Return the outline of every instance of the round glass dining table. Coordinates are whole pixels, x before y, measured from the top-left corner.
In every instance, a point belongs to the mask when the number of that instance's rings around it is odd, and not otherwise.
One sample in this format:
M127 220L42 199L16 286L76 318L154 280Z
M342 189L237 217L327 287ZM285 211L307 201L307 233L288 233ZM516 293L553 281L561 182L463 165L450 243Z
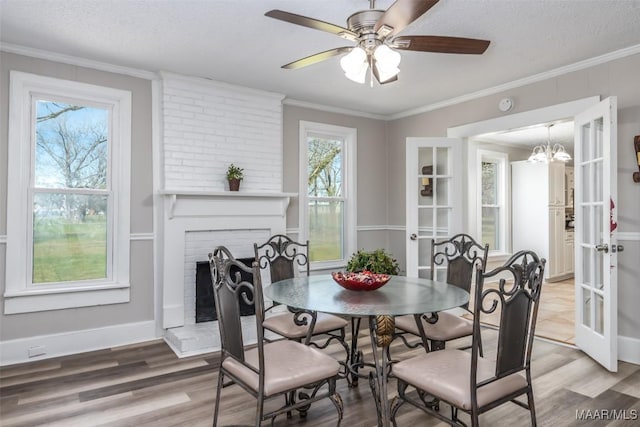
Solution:
M379 289L371 291L353 291L345 289L335 282L329 274L323 274L294 278L276 282L264 288L264 295L271 300L294 307L321 312L352 316L404 315L437 312L465 305L469 300L469 293L462 289L446 283L426 279L401 276L392 276L389 282Z
M374 359L375 376L371 372L370 383L375 400L378 416L378 425L385 427L390 426L390 410L387 392L388 358L388 348L393 338L394 328L394 316L405 315L420 315L424 313L433 313L465 305L469 300L469 293L462 289L446 283L426 279L401 276L392 276L389 282L379 289L370 291L353 291L345 289L335 282L329 274L322 274L289 279L275 282L264 289L264 296L276 302L301 309L355 317L367 316L369 320L369 328Z

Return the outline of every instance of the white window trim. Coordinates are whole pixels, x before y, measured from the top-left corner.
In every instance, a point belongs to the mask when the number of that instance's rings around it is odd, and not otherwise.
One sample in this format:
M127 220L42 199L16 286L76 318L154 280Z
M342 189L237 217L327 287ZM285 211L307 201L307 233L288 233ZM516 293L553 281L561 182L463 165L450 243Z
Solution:
M343 196L345 200L345 221L344 230L345 258L341 260L322 262L314 262L309 266L313 270L319 270L344 267L351 254L355 252L357 244L357 214L356 210L357 202L356 180L357 174L356 166L357 140L357 129L307 121L300 121L299 128L299 173L300 177L299 186L299 241L307 241L309 233L307 183L308 179L307 168L307 143L306 139L308 133L316 133L328 135L334 135L344 140L344 161L346 168L343 185Z
M130 297L129 286L130 187L131 107L131 93L127 91L15 71L10 72L8 172L12 185L8 186L7 197L7 221L6 278L4 298L4 314L21 313L128 302ZM38 285L36 289L28 283L30 263L29 218L32 214L28 194L30 180L32 151L31 118L31 96L36 93L85 101L90 104L101 103L111 105L113 118L111 132L110 161L111 185L114 191L113 208L113 243L111 249L112 274L111 280L95 282L87 281L70 285Z
M489 256L493 258L509 253L510 231L509 221L510 215L509 211L510 199L509 158L508 153L481 149L478 149L476 153L476 190L477 194L476 203L476 226L477 234L481 239L482 233L482 162L496 162L498 165L498 204L501 208L499 211L499 222L500 226L499 235L499 248L489 248Z

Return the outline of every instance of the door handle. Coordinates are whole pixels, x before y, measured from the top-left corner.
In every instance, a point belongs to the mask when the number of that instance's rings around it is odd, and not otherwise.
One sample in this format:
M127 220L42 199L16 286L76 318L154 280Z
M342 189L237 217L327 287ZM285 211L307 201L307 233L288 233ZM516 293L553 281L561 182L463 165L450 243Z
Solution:
M619 252L623 252L624 250L624 246L622 245L613 245L611 248L611 252L614 253Z
M410 236L410 239L414 241L417 240L417 235L414 233L413 232Z
M608 244L598 244L600 245L596 245L595 248L597 251L607 253L609 252L609 248Z

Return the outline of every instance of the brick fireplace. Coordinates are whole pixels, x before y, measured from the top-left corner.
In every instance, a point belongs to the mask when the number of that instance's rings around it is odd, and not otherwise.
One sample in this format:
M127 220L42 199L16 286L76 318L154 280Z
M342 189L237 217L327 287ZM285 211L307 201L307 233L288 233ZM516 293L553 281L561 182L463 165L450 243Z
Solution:
M163 189L159 191L163 208L160 231L162 242L160 266L162 325L165 330L165 339L180 357L220 349L217 321L195 324L195 288L196 262L207 261L207 254L218 245L226 245L237 258L253 257L253 243L266 241L271 234L286 234L286 210L290 200L297 194L283 193L282 124L282 95L249 89L193 77L162 73L162 142L160 152ZM230 162L243 168L245 177L239 192L226 191L225 171ZM245 316L243 320L243 331L248 337L255 336L255 316Z

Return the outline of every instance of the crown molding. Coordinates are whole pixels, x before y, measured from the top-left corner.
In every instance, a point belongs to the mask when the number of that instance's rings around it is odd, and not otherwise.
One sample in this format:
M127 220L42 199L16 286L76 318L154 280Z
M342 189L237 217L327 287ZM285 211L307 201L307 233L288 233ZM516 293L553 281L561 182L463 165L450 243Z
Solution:
M222 88L243 88L249 93L270 94L283 100L282 104L347 115L389 121L425 113L513 89L591 67L640 53L640 44L621 49L561 67L503 84L420 107L389 115L381 115L292 99L283 95L216 81L203 77L196 77L184 76L167 72L156 73L151 71L115 65L107 63L8 43L0 41L0 51L90 68L150 80L158 79L161 75L197 79L210 82Z
M282 104L289 105L334 113L347 115L361 117L378 120L389 120L388 116L364 112L355 110L351 110L338 107L319 104L312 103L298 100L290 98L285 98Z
M8 43L4 42L0 42L0 51L10 53L41 59L78 66L109 72L126 75L133 77L149 80L153 80L158 78L158 74L150 71L116 65L69 55L32 48Z
M449 99L439 102L393 114L386 117L387 120L394 120L419 114L435 110L469 101L513 89L552 78L598 65L640 53L640 44L608 53L561 67L496 86Z

